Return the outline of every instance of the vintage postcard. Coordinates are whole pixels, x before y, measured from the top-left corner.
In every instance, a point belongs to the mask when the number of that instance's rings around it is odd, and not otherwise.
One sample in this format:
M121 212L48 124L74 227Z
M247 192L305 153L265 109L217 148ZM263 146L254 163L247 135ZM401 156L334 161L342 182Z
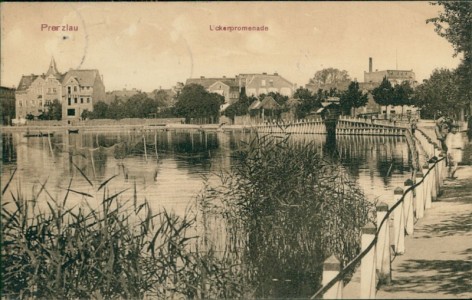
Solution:
M320 2L283 2L1 3L1 84L2 144L1 184L2 194L1 297L6 299L41 298L217 299L328 298L472 298L470 230L472 160L471 51L471 2L352 2L326 1Z

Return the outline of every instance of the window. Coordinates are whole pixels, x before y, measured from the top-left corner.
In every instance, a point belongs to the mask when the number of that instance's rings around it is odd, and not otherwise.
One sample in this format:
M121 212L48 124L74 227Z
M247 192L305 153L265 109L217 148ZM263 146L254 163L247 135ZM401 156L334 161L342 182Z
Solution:
M76 96L74 99L74 103L77 104L78 103L78 99Z
M53 93L56 93L57 92L56 88L53 88Z
M87 101L87 103L90 103L90 98L88 96Z
M75 109L67 109L67 116L75 116Z
M74 86L74 92L78 91L77 90L77 86Z
M273 87L274 83L273 85L273 80L270 80L269 82L269 86L272 87Z
M265 86L266 84L266 80L264 79L262 80L261 81L261 86Z
M390 113L391 114L395 114L396 113L395 110L391 110Z
M68 94L72 93L71 92L71 88L72 87L68 86Z
M71 98L69 96L68 100L68 104L70 107L71 103Z
M82 97L81 96L80 101L81 104L85 102L84 101Z

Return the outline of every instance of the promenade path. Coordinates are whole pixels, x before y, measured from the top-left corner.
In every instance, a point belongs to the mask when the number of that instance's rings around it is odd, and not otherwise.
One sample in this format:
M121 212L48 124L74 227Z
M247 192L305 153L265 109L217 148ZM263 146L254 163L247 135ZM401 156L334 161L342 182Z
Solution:
M425 211L425 217L416 222L414 235L405 237L406 253L395 257L392 263L392 284L381 286L377 293L377 299L405 299L420 298L424 299L453 298L472 298L472 166L461 166L457 173L458 180L446 180L442 195L432 204L432 208Z

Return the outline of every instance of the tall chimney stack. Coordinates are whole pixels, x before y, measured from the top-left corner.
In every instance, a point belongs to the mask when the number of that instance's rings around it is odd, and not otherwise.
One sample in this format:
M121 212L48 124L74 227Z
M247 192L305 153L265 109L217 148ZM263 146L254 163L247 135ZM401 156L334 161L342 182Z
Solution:
M373 69L372 57L369 57L369 73L371 73Z

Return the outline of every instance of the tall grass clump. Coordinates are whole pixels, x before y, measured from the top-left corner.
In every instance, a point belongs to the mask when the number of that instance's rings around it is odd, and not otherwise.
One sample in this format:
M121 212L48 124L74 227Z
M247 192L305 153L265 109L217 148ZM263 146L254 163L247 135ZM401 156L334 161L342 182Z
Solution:
M154 213L146 199L142 202L137 200L135 191L134 196L127 200L122 199L123 191L111 194L106 186L113 176L96 187L93 182L80 172L95 190L96 196L71 189L71 179L64 199L54 199L43 184L38 192L28 199L20 188L16 191L9 191L9 182L2 190L1 251L1 297L7 299L43 298L48 299L110 299L115 298L138 299L149 298L164 299L187 298L234 298L240 296L240 286L226 267L226 263L218 259L210 252L197 253L190 251L195 237L190 229L194 224L195 218L191 216L179 217L165 210ZM81 196L86 204L68 208L67 201L74 194Z
M312 143L293 143L288 135L275 135L261 136L257 135L235 157L239 162L228 172L220 175L221 182L208 189L207 200L217 203L215 212L227 221L227 244L228 252L240 251L238 256L245 265L249 282L253 282L255 287L254 297L299 297L310 296L320 287L323 261L334 253L344 265L360 252L360 243L361 229L370 219L373 205L367 201L363 193L338 162L321 157Z

